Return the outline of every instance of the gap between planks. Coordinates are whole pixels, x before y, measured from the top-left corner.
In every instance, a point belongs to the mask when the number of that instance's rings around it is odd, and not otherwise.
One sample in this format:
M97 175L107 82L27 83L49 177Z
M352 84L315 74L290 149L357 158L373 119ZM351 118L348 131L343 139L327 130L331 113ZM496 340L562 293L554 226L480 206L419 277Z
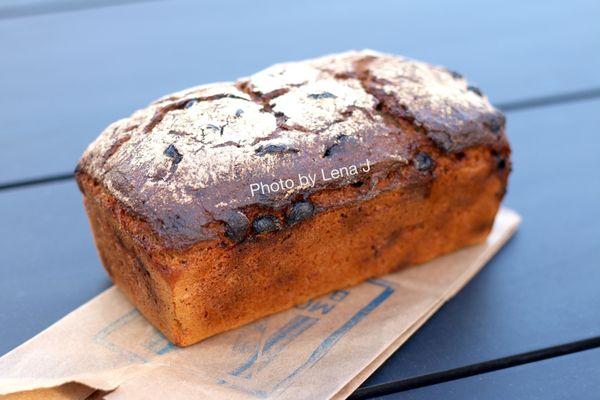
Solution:
M364 387L358 389L348 398L352 400L367 399L374 397L387 395L465 378L490 372L522 365L552 358L600 347L600 336L583 340L536 350L496 359L438 372L415 377L393 381L381 384Z
M76 11L80 11L124 5L160 1L164 0L89 0L85 1L54 0L56 1L36 2L21 2L21 4L16 5L0 6L0 20L3 20L58 13Z

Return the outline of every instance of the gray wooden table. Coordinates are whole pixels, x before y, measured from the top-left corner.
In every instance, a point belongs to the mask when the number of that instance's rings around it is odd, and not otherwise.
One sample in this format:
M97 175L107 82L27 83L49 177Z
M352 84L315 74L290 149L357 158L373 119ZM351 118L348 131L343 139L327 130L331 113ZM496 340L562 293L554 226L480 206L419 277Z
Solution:
M253 2L229 1L205 3L191 1L117 2L119 1L8 1L0 5L0 234L0 354L7 352L111 285L98 260L71 170L85 147L106 125L167 92L206 82L235 79L278 61L300 59L353 48L371 48L442 64L465 74L507 112L509 136L514 150L514 169L505 203L525 217L520 231L474 280L439 312L361 386L353 397L420 398L592 398L600 392L600 252L600 4L596 2L496 2L457 1L450 3L391 1L377 3L353 1Z

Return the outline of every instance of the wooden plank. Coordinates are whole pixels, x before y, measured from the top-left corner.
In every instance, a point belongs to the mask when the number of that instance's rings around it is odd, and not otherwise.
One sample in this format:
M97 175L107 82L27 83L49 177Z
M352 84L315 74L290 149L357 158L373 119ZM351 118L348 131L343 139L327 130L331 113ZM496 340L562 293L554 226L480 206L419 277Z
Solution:
M524 222L516 236L469 285L444 307L368 380L368 385L422 375L589 337L600 335L600 294L596 287L599 280L600 188L598 184L600 161L596 156L600 101L515 113L509 120L510 133L515 151L515 167L506 204L523 213ZM0 301L2 305L0 316L0 352L5 352L38 332L109 285L97 259L77 188L73 181L0 192L0 277Z
M338 0L327 2L194 2L176 1L139 4L0 21L0 42L3 58L0 68L0 116L3 123L0 132L0 183L71 171L84 148L106 125L168 92L197 84L231 79L254 72L275 62L305 58L348 49L368 47L442 64L462 72L488 93L493 101L500 102L600 86L600 54L598 47L600 4L586 1L532 3L488 4L472 0L455 2L445 7L433 1L415 2L386 1L375 5L357 0Z
M598 286L600 275L600 161L596 154L600 144L598 133L600 101L585 103L553 107L513 114L509 120L509 133L514 151L514 170L510 182L506 204L523 214L523 223L513 239L466 288L447 304L362 386L383 383L427 374L600 335L600 293Z
M110 282L99 262L81 202L81 196L73 181L4 192L0 193L0 312L0 353L3 354L44 329L69 312L110 286Z
M25 17L29 16L63 12L72 11L77 11L102 7L113 6L130 3L142 2L151 0L87 0L83 1L79 0L3 0L0 6L0 20Z
M593 349L564 356L492 372L454 381L428 386L421 388L379 397L380 400L425 399L434 399L457 400L477 398L489 400L521 399L538 400L568 399L572 400L597 398L600 388L600 349Z

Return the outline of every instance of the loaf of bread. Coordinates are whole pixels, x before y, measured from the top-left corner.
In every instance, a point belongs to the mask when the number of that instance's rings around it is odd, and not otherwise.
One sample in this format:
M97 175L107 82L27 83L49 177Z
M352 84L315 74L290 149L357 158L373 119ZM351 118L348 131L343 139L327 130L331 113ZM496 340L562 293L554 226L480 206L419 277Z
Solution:
M273 66L239 81L205 85L171 94L109 126L86 150L75 171L102 262L115 284L122 290L148 320L176 344L183 346L304 302L319 295L406 267L484 240L490 230L506 188L510 165L510 149L504 131L504 115L490 105L486 97L456 72L412 60L371 51L356 51Z

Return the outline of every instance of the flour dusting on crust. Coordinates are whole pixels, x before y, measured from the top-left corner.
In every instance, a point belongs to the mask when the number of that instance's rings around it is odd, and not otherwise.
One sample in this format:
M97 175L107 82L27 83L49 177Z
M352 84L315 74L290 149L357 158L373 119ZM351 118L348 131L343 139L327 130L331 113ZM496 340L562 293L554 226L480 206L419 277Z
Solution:
M353 182L352 177L319 183L313 188L299 186L270 196L252 196L249 189L250 183L274 181L369 160L374 166L372 173L388 173L391 165L407 165L415 153L415 144L432 142L443 152L457 152L474 145L495 145L503 140L504 118L477 89L469 86L462 76L442 68L403 58L367 50L349 52L301 62L278 64L236 82L224 82L199 86L163 97L130 117L111 124L85 151L77 168L102 184L124 205L149 223L170 248L215 238L215 231L208 226L216 221L226 223L232 214L254 206L281 210L319 190L342 188ZM402 124L411 124L423 133L418 142L403 129ZM374 184L367 195L376 196L378 188Z

